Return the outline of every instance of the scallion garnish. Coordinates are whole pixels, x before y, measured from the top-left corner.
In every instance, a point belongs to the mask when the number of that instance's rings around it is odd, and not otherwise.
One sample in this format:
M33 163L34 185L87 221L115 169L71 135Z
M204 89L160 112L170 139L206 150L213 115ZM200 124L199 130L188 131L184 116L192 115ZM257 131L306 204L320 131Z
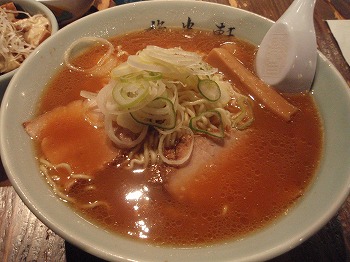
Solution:
M171 129L175 127L176 123L176 113L174 108L174 104L168 99L163 97L157 97L146 106L134 112L130 113L134 120L139 123L156 127L164 129Z
M204 97L208 100L212 102L214 102L220 99L221 95L221 91L219 86L215 81L208 79L200 79L198 83L198 89L199 91L202 95Z
M224 131L221 114L217 111L215 110L212 110L204 112L203 113L197 116L190 119L189 126L193 131L202 133L215 137L219 138L223 138L224 136Z

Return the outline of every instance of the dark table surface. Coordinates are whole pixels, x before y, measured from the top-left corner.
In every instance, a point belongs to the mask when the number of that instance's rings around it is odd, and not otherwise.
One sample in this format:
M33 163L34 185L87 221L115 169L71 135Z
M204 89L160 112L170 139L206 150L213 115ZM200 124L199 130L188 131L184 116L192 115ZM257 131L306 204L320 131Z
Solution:
M0 164L0 261L103 261L89 254L88 254L72 245L61 238L43 224L28 210L14 190L7 178L2 166ZM270 261L350 261L350 196L335 216L322 228L314 235L299 246ZM350 69L343 57L337 43L329 29L326 20L336 20L350 19L350 0L318 0L315 9L315 20L318 48L335 66L350 86ZM251 11L275 21L279 18L292 2L291 0L212 0L209 2L216 2ZM97 11L93 7L91 12Z

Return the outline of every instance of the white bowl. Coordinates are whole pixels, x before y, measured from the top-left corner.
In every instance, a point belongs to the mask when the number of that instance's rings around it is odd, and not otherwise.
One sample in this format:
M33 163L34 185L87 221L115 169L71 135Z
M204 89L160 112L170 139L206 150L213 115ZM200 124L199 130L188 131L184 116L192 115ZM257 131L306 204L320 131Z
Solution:
M235 27L235 35L258 45L273 22L260 16L227 6L203 2L153 1L123 5L85 17L67 26L41 45L36 53L23 64L11 82L4 97L1 109L1 154L3 163L12 184L24 202L39 219L61 236L71 243L90 253L107 260L138 261L262 261L288 251L312 235L330 220L339 208L349 193L350 177L350 120L350 99L349 88L338 72L321 53L318 57L318 65L314 86L314 96L324 123L325 132L324 155L316 178L306 194L290 212L267 227L240 240L201 248L175 248L157 247L136 242L105 231L85 220L64 203L57 198L39 173L32 143L21 124L32 117L45 85L62 63L63 53L73 41L83 36L95 36L108 37L136 30L149 28L152 20L163 20L166 26L179 26L190 17L194 21L197 28L214 29L216 24L224 23Z
M38 14L42 14L49 19L49 20L51 24L52 34L56 33L58 30L58 24L56 19L54 15L49 8L48 8L44 5L40 3L35 1L21 0L0 0L0 5L5 4L3 3L13 2L18 5L25 11L32 15ZM3 93L4 93L7 86L11 79L17 71L19 69L16 69L2 75L0 75L0 97L2 97Z

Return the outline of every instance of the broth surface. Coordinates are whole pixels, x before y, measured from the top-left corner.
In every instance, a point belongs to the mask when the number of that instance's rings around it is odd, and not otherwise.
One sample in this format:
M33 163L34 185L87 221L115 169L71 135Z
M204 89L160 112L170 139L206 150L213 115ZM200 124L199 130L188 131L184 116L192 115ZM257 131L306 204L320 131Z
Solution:
M218 154L200 170L207 179L193 183L193 192L200 191L194 201L182 201L174 198L166 191L167 173L166 168L149 168L145 170L130 170L112 163L94 174L93 184L96 190L84 191L85 183L79 183L72 188L69 195L81 203L93 202L97 200L105 201L111 208L100 206L93 208L81 208L73 203L72 206L83 216L103 227L124 236L160 245L186 246L211 244L241 237L265 226L285 214L305 192L312 180L319 164L322 152L323 133L318 112L311 95L291 95L283 97L300 109L290 122L286 122L254 102L254 122L243 134L244 140L239 136L234 144L228 146L230 151L228 155ZM175 29L142 31L116 37L111 40L115 46L119 46L130 54L134 54L148 45L155 45L166 48L179 46L188 51L194 51L206 54L212 49L228 42L233 43L237 46L236 55L248 68L252 69L256 48L250 44L232 37L215 35L211 32ZM39 114L81 98L80 91L84 90L96 92L106 84L106 79L84 75L65 68L59 71L47 88L38 110ZM98 54L97 51L88 53L79 58L79 64ZM240 83L231 83L238 89L242 89Z

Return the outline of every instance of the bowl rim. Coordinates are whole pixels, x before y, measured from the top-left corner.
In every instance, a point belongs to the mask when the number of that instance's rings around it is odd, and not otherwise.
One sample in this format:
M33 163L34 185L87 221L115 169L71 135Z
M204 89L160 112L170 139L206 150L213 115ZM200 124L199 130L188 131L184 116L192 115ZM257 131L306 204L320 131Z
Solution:
M9 161L8 156L3 154L9 149L7 145L3 145L4 137L3 132L1 132L1 153L3 157L3 161L6 172L9 176L10 180L17 192L25 203L37 217L62 237L86 251L102 258L109 260L117 259L126 260L131 259L122 255L111 254L109 250L100 247L92 246L90 242L75 234L72 234L63 227L62 224L58 225L45 214L45 211L40 210L32 201L30 194L26 190L26 186L12 174L13 171ZM347 187L344 186L342 191L337 196L336 201L337 205L332 205L330 209L323 213L322 217L306 230L299 232L287 241L277 244L269 250L254 254L242 260L263 260L271 258L283 253L291 249L305 240L328 222L329 219L334 215L349 193L350 187L350 176L348 176L346 182ZM61 30L64 32L77 28L82 22L78 21L88 21L99 18L105 15L111 14L118 11L121 12L137 7L142 7L147 5L151 6L164 5L175 7L177 1L170 2L166 1L143 2L133 3L115 7L91 15L69 25ZM244 10L231 7L216 3L198 2L180 2L185 7L194 7L200 9L200 6L211 7L215 7L221 10L227 10L231 9L236 10L231 12L237 12L255 16L263 20L272 25L272 21L263 17ZM346 82L340 74L335 68L320 52L318 59L321 64L326 67L330 67L334 76L338 79L343 86L347 86ZM1 110L1 124L2 130L5 123L4 117L6 116L7 106L5 103ZM21 79L18 73L11 82L11 89ZM56 34L51 40L43 44L43 47L59 38L61 34ZM195 254L202 252L207 252L206 248L198 249L189 249ZM175 249L182 254L181 258L187 258L186 250L183 250ZM208 251L207 256L211 255L221 249L214 247L214 250ZM136 248L142 249L146 246L143 244L133 243ZM11 91L6 91L4 102L7 102ZM350 92L348 89L344 92L350 102ZM22 71L26 70L22 66L19 70ZM125 242L130 245L130 240ZM33 61L34 57L27 61ZM310 189L309 195L313 193ZM87 225L90 230L92 228ZM162 251L161 247L158 251ZM170 257L174 257L174 253ZM152 261L152 259L147 260Z

